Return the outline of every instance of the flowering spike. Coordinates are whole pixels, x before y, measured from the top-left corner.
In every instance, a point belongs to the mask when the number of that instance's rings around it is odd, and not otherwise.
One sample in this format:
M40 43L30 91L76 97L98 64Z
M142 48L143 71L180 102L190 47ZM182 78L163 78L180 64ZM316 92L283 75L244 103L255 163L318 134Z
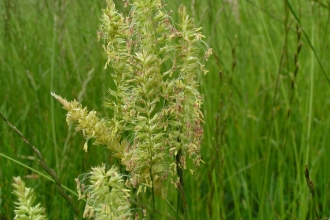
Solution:
M95 139L94 144L102 144L107 146L126 168L130 175L127 185L139 188L138 192L142 192L151 187L154 193L162 197L167 194L163 182L170 176L173 183L177 184L177 177L186 166L186 159L190 158L197 166L201 163L200 148L201 138L203 134L203 115L201 111L202 98L198 90L197 76L199 72L208 73L199 56L201 47L205 45L204 38L200 28L195 27L193 22L186 12L184 7L179 8L180 21L175 26L161 0L132 0L128 5L132 6L127 15L118 12L112 0L107 0L107 8L103 10L98 36L104 40L103 46L107 59L105 67L111 67L115 87L109 90L109 97L105 104L107 108L111 109L112 117L108 119L99 118L95 111L89 111L76 101L69 102L57 95L51 94L60 101L68 112L67 117L67 123L76 122L76 131L81 131L86 139ZM205 59L211 55L211 49L206 48ZM87 206L85 211L90 214L94 210ZM83 149L87 151L87 141ZM129 134L129 139L122 135Z
M20 179L22 178L18 177L14 177L13 180L12 186L14 187L13 194L18 197L18 202L14 202L16 206L14 211L15 215L14 219L21 220L29 219L38 220L45 220L48 218L44 215L45 209L41 207L40 208L40 204L33 206L34 200L35 202L34 190L30 188L26 188L25 186L25 182Z

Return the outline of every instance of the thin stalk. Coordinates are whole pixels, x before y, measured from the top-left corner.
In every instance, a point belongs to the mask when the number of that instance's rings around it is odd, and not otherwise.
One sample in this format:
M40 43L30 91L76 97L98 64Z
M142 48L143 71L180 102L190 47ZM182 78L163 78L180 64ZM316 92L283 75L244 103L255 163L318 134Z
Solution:
M305 176L306 182L309 188L310 192L312 196L314 211L316 216L316 220L320 220L321 219L318 211L316 203L315 190L314 185L311 179L310 179L308 167L306 164L305 169Z
M55 130L55 119L54 102L54 98L52 97L50 97L50 101L51 109L50 107L51 112L51 116L52 138L54 146L55 164L55 168L57 173L59 173L60 167L59 169L60 162L59 164L58 148L56 135ZM51 70L51 76L50 87L51 91L54 91L54 72L55 64L56 44L56 31L57 19L56 15L54 15L54 19L53 36L52 49Z
M178 196L177 201L178 199L177 206L177 218L178 220L179 213L179 209L181 209L184 215L184 219L188 219L188 207L184 190L184 183L183 179L184 177L183 173L183 169L180 162L180 159L182 155L182 149L180 149L177 154L176 157L176 161L178 176L180 180L178 187L177 185L178 192ZM180 142L180 140L177 141Z
M311 57L311 61L310 59L311 64L310 83L309 103L308 110L308 119L307 134L307 138L306 155L306 163L308 163L309 159L310 143L311 129L312 125L313 109L313 105L314 83L314 57L312 52ZM314 33L314 27L312 30L312 43L314 40L314 36L313 31Z
M152 196L153 212L153 217L156 218L156 215L155 202L154 186L154 185L152 173L152 166L151 164L150 171L150 177L152 184L152 189L151 187L152 192ZM151 160L152 162L152 157Z
M148 122L149 126L148 137L149 141L150 159L151 163L150 170L150 177L152 185L152 194L153 212L153 216L155 220L156 218L156 210L155 205L156 207L155 201L154 184L152 171L153 165L153 158L154 154L153 149L151 137L152 137L151 129L151 125L150 120L151 122L150 114L148 111ZM150 105L150 100L148 96L148 108Z

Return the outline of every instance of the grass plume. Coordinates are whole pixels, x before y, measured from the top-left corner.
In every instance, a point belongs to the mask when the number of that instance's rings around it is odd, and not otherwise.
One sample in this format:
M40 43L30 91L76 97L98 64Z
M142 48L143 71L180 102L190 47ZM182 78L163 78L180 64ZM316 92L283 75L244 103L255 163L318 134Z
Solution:
M47 218L45 214L45 209L40 206L42 205L38 204L34 206L35 199L34 190L30 188L26 188L25 186L25 182L20 179L22 178L18 177L14 177L13 180L14 181L12 185L14 189L13 193L18 199L18 201L14 203L16 204L15 211L14 211L16 216L13 218L16 220L47 220Z

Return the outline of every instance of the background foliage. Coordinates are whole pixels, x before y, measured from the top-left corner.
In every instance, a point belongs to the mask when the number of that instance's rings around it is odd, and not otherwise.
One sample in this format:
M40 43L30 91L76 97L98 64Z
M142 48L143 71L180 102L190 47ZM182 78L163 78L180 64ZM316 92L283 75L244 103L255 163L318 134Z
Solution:
M307 163L316 191L316 200L322 217L329 217L330 188L329 131L330 87L327 79L330 75L329 24L330 9L328 1L319 1L208 0L202 1L190 0L167 1L168 10L173 10L172 16L176 19L178 4L184 4L198 26L202 26L206 41L213 49L215 54L206 64L210 72L204 77L200 77L201 83L200 89L204 97L205 133L202 149L202 157L205 162L192 176L186 175L185 184L191 219L312 219L313 215L311 196L304 178L304 168ZM105 59L102 55L102 42L97 42L97 32L102 9L107 3L103 0L84 1L72 0L2 0L0 6L0 111L40 150L49 166L54 168L64 185L75 189L74 178L102 162L115 163L102 147L90 147L88 155L83 151L84 139L65 124L65 110L49 95L52 90L70 100L74 98L105 116L108 112L101 104L109 87L113 86L109 70L104 70ZM50 219L72 219L72 211L56 191L54 184L33 172L1 156L0 161L1 215L3 219L13 219L12 176L22 176L27 185L36 189L39 201L46 207ZM36 169L41 170L36 158L27 146L9 128L4 122L0 124L0 153L8 156ZM158 201L157 210L162 219L174 219L175 215L163 201ZM136 201L138 206L148 208L148 201ZM291 10L295 12L301 26L297 24ZM117 7L122 7L122 1L117 1ZM300 41L303 48L298 52ZM177 198L174 192L173 201ZM314 51L308 42L313 45Z

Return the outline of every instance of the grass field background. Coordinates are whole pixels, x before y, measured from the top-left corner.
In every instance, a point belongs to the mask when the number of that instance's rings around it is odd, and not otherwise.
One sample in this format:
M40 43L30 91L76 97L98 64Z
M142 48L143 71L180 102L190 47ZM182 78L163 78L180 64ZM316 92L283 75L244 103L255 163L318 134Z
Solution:
M198 1L194 0L167 1L167 9L173 11L172 16L176 19L178 4L186 5L197 26L202 26L206 42L212 47L215 55L205 64L210 71L206 76L199 75L200 87L204 100L203 110L205 117L204 136L201 154L205 163L195 170L194 176L185 175L185 183L190 219L315 219L312 198L304 177L304 169L307 164L314 184L318 211L323 218L330 217L330 115L330 34L329 29L330 3L324 0L313 1L213 0ZM89 147L89 153L85 153L82 148L85 141L80 133L75 133L73 127L67 127L64 110L50 95L51 90L70 100L77 99L85 106L98 111L103 117L108 115L102 103L109 87L113 85L109 69L105 70L102 43L97 41L97 32L102 9L106 6L106 0L24 0L1 0L0 5L0 110L43 155L48 165L57 172L63 185L75 190L74 178L103 162L116 163L102 146ZM11 158L44 173L33 153L19 137L2 121L0 125L0 155L1 219L12 219L15 199L11 192L12 176L22 176L28 186L36 189L39 203L46 207L49 219L73 219L73 213L66 201L58 194L52 182L7 158ZM157 219L176 219L176 215L163 200L157 199ZM149 209L148 199L135 200L137 207ZM176 202L175 190L170 193L170 201ZM122 9L123 1L117 1L118 8ZM84 209L81 201L78 208Z

